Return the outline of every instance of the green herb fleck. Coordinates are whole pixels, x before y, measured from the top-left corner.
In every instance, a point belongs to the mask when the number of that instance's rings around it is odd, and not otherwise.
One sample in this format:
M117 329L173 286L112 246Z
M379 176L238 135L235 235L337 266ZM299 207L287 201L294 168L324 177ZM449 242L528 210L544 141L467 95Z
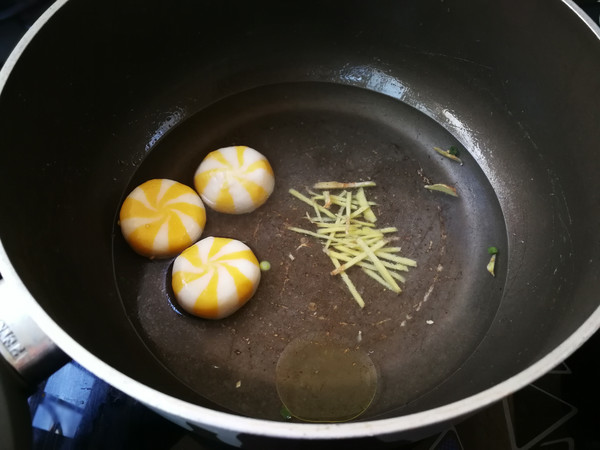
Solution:
M488 248L488 254L493 255L498 253L498 249L494 246L492 246Z
M434 150L441 155L447 158L457 162L461 164L462 165L463 163L461 159L455 154L454 154L449 150L444 150L438 147L434 147Z
M282 405L281 410L280 408L280 413L284 420L289 421L293 420L292 419L292 415L291 413L285 405Z
M444 184L434 184L432 185L425 185L424 187L429 190L442 192L449 195L456 197L458 197L457 191L454 187Z
M455 146L451 146L448 151L448 153L454 156L458 157L460 152L459 151Z

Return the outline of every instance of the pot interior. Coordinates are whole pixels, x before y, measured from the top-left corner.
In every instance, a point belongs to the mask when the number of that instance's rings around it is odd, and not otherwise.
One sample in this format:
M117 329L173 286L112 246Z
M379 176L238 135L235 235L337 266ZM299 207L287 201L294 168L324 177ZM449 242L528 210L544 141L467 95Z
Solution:
M221 100L186 120L162 139L141 163L124 194L150 178L169 178L192 185L195 169L210 150L231 145L248 145L261 151L270 161L276 176L276 190L266 204L252 213L235 216L209 211L204 236L232 237L251 247L259 260L270 261L272 269L262 275L260 286L253 299L232 317L216 321L198 319L179 310L170 285L172 260L151 260L134 254L115 227L114 270L121 299L137 331L160 361L189 387L227 409L249 416L281 420L281 404L276 387L276 366L286 346L319 332L325 341L334 341L369 356L378 371L377 396L365 417L374 416L404 405L441 383L464 362L482 340L498 308L506 276L506 261L498 262L495 278L486 269L490 244L507 251L506 231L500 205L487 178L466 150L462 147L463 166L436 153L433 148L460 145L445 129L425 115L399 101L372 91L330 83L287 83L256 88ZM401 295L385 289L357 268L348 272L367 303L364 309L358 307L340 277L329 275L334 268L317 238L305 238L287 229L291 226L313 229L305 214L314 210L289 194L289 189L305 190L316 182L334 180L373 180L378 184L366 192L376 204L377 227L394 227L402 254L418 261L418 267L407 272ZM451 183L459 191L459 198L425 190L424 185L438 182ZM358 387L348 382L346 394L338 397L340 401ZM433 359L424 355L445 355Z
M536 1L517 7L509 1L487 6L471 1L391 1L374 8L360 2L304 2L295 6L273 2L181 2L174 6L129 3L112 7L70 1L39 32L14 67L0 98L0 134L5 142L0 173L3 214L0 235L6 254L28 289L51 317L78 342L117 369L165 393L203 405L254 417L281 420L275 368L287 345L314 333L367 354L377 371L377 392L363 419L399 416L471 396L524 370L569 337L597 309L599 166L594 150L599 140L597 94L600 90L598 39L563 2L544 6L545 17L533 31L527 18L540 10ZM266 155L275 170L276 188L268 203L250 215L230 216L209 211L205 235L232 237L246 242L260 259L271 263L253 300L230 318L212 322L191 317L177 310L170 287L171 260L150 261L135 254L122 240L116 219L122 200L136 185L151 178L170 178L191 186L195 168L209 151L231 145L249 145ZM319 244L289 231L287 226L306 226L306 207L288 194L290 187L302 191L317 181L376 181L367 193L375 202L380 224L397 227L403 254L418 261L397 297L358 272L356 279L368 304L359 310L341 281L329 275L331 267ZM428 182L456 186L459 198L423 189ZM464 164L457 164L432 150L457 146ZM489 245L500 249L494 278L486 271ZM89 17L84 28L76 18ZM455 32L443 32L451 22Z

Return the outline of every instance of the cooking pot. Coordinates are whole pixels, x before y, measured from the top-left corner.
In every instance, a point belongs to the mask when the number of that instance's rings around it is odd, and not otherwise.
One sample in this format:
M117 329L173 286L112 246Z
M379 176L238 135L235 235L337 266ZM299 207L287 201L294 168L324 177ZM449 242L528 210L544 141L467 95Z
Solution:
M262 448L299 445L347 445L346 439L368 440L372 446L422 437L510 394L544 374L578 348L600 325L598 286L600 164L595 152L600 138L600 32L570 1L508 1L440 0L289 2L254 1L100 2L57 1L27 33L0 73L0 134L3 140L0 170L2 304L10 318L2 320L2 354L28 379L48 371L62 351L103 379L181 425L233 445ZM123 199L136 186L152 178L168 178L192 186L195 169L212 149L245 144L265 154L275 172L276 188L266 204L250 214L228 215L209 210L204 235L240 239L271 265L250 302L230 317L217 321L195 318L179 309L171 287L172 259L151 260L133 252L122 237L117 218ZM314 212L287 192L331 180L375 182L368 192L382 226L396 227L403 255L416 260L398 296L358 273L355 279L366 304L361 309L332 270L319 242L290 231L289 227L310 227L305 215ZM282 416L278 374L282 355L294 355L299 365L306 361L296 346L306 342L349 349L367 359L374 372L374 396L360 416L347 423L308 423ZM433 184L451 185L459 197L424 189ZM487 270L489 246L498 249L493 276ZM433 150L456 148L461 164ZM19 307L34 321L26 324L16 312ZM346 393L362 388L349 383Z

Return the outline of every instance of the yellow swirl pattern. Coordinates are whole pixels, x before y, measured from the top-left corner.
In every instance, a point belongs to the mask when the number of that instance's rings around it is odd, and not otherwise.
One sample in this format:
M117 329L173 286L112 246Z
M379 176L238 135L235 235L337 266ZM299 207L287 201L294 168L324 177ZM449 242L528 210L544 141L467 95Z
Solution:
M261 154L252 148L244 146L237 146L218 149L208 154L197 169L194 180L195 187L205 203L216 211L233 214L241 214L251 212L266 202L274 188L274 176L273 171L267 159Z
M120 210L120 226L125 239L136 252L146 257L170 257L176 255L199 239L204 229L206 221L206 214L204 206L200 198L194 190L187 186L172 180L164 179L153 179L137 187L127 196Z
M176 299L180 306L188 312L197 316L209 319L219 319L231 315L247 302L254 294L260 281L261 274L258 262L253 252L243 243L234 239L214 237L208 237L185 250L175 259L172 276L172 285Z

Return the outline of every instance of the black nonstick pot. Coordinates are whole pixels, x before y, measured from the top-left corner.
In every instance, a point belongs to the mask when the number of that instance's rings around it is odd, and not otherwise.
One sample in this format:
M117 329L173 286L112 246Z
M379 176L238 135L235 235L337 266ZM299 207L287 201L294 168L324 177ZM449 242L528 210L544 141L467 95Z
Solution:
M446 422L457 420L528 384L567 357L600 327L598 237L600 194L598 147L600 140L600 32L570 1L478 1L440 0L288 2L187 1L103 2L72 0L56 2L27 34L0 73L1 184L0 263L4 305L20 304L52 342L95 374L178 423L237 445L245 434L267 439L322 439L369 438L381 443L423 436ZM195 169L211 150L234 145L247 145L267 156L275 173L276 189L265 204L250 214L228 215L209 210L204 235L240 239L271 266L250 302L230 317L217 321L195 318L177 309L170 280L173 259L148 259L133 252L121 235L117 217L124 198L136 186L152 178L168 178L192 186ZM287 192L331 180L376 182L369 192L380 223L397 228L402 254L419 262L408 274L400 296L383 289L367 277L357 279L367 306L357 307L317 241L289 231L289 226L307 226L305 206ZM363 413L350 423L307 423L282 417L276 368L281 356L310 340L366 354L376 373L376 396ZM38 356L8 321L16 340L4 341L4 355L13 363ZM458 198L423 188L436 182L453 186ZM433 147L458 149L462 165L437 153ZM499 250L494 277L486 269L491 245Z

